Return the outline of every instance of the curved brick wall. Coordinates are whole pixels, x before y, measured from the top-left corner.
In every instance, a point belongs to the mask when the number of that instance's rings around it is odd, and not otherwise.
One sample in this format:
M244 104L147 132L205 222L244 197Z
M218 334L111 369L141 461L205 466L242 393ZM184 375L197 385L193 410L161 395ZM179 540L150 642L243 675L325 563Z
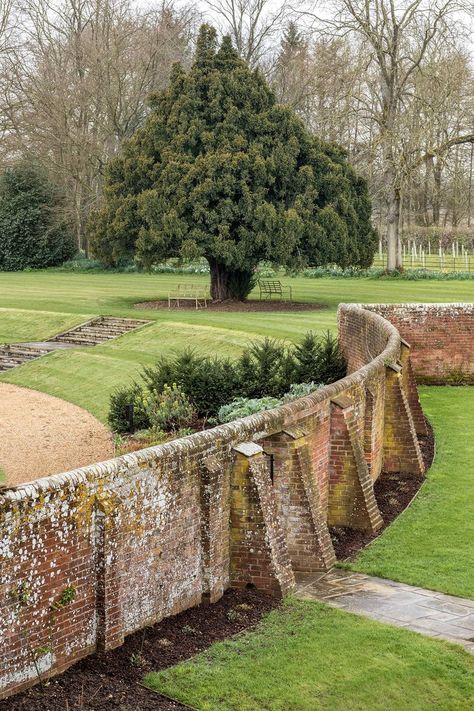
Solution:
M341 305L339 312L340 339L349 363L349 376L311 395L276 409L165 444L5 491L0 497L0 698L36 682L35 660L42 675L55 674L96 649L109 649L122 644L125 635L143 626L206 600L216 601L227 587L251 584L278 596L294 586L295 573L329 569L335 559L327 525L342 525L376 530L382 523L373 492L373 482L383 469L420 477L424 471L416 431L425 431L409 360L409 351L394 326L377 314L355 305Z
M368 305L364 307L375 311L392 322L406 341L412 346L412 364L418 382L430 384L474 384L474 303L441 303L439 304L382 304Z

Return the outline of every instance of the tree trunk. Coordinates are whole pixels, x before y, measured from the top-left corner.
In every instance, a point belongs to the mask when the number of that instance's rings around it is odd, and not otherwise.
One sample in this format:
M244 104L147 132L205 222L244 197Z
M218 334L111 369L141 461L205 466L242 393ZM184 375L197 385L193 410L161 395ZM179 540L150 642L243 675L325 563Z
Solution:
M471 143L470 156L469 177L468 200L468 211L467 226L470 227L471 225L471 216L472 196L473 174L474 147L474 143Z
M213 301L221 301L232 298L229 286L230 276L230 272L222 265L217 262L208 259L210 268L211 287L210 287L211 297Z
M207 261L209 262L211 283L210 289L212 300L218 302L231 299L234 300L244 301L252 289L254 284L253 272L244 270L232 269L212 258L207 257Z
M433 207L433 221L434 225L439 226L440 222L441 202L441 191L442 169L441 161L438 159L435 166L433 174L434 180Z
M399 231L400 209L400 193L398 188L394 187L390 190L390 194L387 203L387 269L389 272L397 269L402 268L401 257L399 250Z

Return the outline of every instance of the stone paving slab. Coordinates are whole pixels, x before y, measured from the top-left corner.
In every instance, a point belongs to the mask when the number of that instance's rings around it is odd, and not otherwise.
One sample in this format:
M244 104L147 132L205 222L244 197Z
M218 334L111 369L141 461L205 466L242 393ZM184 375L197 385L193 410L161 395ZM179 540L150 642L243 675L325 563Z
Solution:
M474 654L474 600L469 600L393 581L352 572L335 569L327 573L308 575L297 575L297 596L303 599L315 599L347 611L364 615L376 620L422 633L428 636L443 639L460 644Z

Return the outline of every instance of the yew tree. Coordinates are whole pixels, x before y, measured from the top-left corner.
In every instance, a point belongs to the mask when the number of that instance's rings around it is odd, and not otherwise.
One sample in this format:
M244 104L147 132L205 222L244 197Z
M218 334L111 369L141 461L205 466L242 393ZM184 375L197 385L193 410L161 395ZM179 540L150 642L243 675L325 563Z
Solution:
M245 298L251 289L255 268L262 259L290 267L327 264L369 266L378 240L370 222L371 208L365 181L353 171L340 147L324 143L309 133L291 108L277 104L273 93L258 70L252 70L239 57L226 36L218 48L215 29L204 24L200 31L194 63L188 73L176 64L168 89L151 98L151 110L146 120L108 167L103 204L91 221L91 243L94 254L106 264L113 265L125 257L134 257L144 268L170 257L192 258L205 256L210 266L212 299Z

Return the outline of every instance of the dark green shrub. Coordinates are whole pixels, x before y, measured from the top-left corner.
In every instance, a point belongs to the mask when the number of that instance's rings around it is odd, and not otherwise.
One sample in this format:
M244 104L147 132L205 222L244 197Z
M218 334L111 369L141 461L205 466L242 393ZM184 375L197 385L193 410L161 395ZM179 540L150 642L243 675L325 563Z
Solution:
M294 379L294 369L295 365L292 353L286 346L270 338L265 338L264 340L255 342L242 354L238 365L240 380L240 391L243 396L249 398L257 398L265 396L278 397L287 391Z
M150 366L143 369L142 376L148 390L152 393L161 393L165 384L171 384L174 382L182 386L184 380L193 375L197 358L194 352L190 349L186 349L174 359L163 357L158 360L155 366ZM178 363L180 361L181 371L181 378L177 378L179 368Z
M0 178L0 270L9 271L16 271L28 268L39 268L58 265L71 258L75 252L72 236L66 221L61 217L63 199L57 188L49 182L41 172L32 166L25 164L20 164L7 170Z
M237 407L241 417L251 413L247 409L247 403L252 412L259 411L261 399L264 410L267 403L274 407L284 395L284 402L311 392L322 384L332 382L344 376L346 369L344 359L339 348L337 338L328 332L319 338L310 332L304 338L300 344L290 347L269 338L252 343L236 362L226 358L202 356L189 348L172 358L161 358L155 366L143 370L144 392L137 384L117 391L112 395L109 422L114 430L122 432L127 430L126 405L133 401L135 408L136 429L144 429L151 425L156 428L179 428L188 425L188 416L176 421L159 413L157 421L153 413L156 403L161 403L162 394L176 391L185 396L199 418L215 418L222 409L232 405L232 411Z
M320 338L320 348L317 365L317 375L313 379L320 383L327 384L334 382L342 378L346 375L347 369L345 359L339 346L338 338L328 331Z
M222 358L201 356L191 349L187 349L171 360L162 358L155 367L144 368L143 376L147 386L151 392L160 393L166 384L177 384L187 396L196 409L198 416L206 418L215 415L220 407L234 398L238 391L239 383L239 375L234 364L230 359Z
M303 383L320 380L318 371L321 349L320 341L314 332L310 331L305 334L302 341L294 347L295 365L295 382Z
M230 359L214 357L203 360L196 379L189 395L191 399L195 404L202 417L207 417L215 415L220 407L234 398L238 392L239 384L239 378L235 365Z
M295 382L302 383L311 381L326 384L338 380L346 375L346 366L344 358L339 348L338 339L328 331L323 336L318 336L311 331L306 334L301 342L294 347L295 367Z
M146 429L150 426L150 422L146 406L145 398L143 390L137 383L131 385L119 388L113 392L110 398L110 403L108 417L108 422L112 430L116 432L126 432L129 428L129 423L127 417L127 405L134 404L134 429L139 430Z

